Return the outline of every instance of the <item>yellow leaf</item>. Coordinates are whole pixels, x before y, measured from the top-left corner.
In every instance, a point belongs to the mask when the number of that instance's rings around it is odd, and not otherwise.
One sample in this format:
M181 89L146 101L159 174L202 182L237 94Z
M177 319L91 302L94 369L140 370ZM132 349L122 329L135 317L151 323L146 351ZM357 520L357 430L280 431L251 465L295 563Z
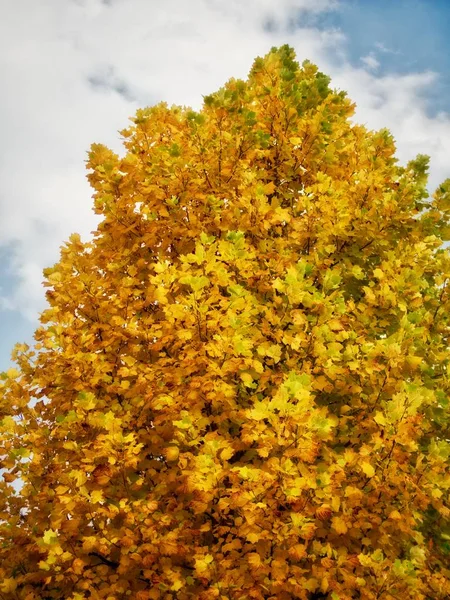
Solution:
M179 591L183 586L184 585L182 581L180 579L176 579L172 585L171 588L171 590L175 591Z
M235 453L234 449L230 446L227 446L229 447L223 448L220 452L220 459L224 461L228 461Z
M253 368L254 368L256 372L260 374L264 372L264 367L262 363L259 360L255 359L253 361Z
M275 363L278 363L281 357L281 347L275 344L271 344L266 350L265 354L271 358L273 358Z
M357 265L354 265L352 269L352 273L355 278L360 280L363 279L364 279L364 273L361 267Z
M372 561L371 557L366 554L361 553L358 555L358 559L361 565L365 567L371 567L372 565Z
M275 185L273 182L269 182L271 183L266 184L263 189L264 190L264 194L268 195L272 194L275 190Z
M260 567L261 565L261 558L259 554L255 552L253 552L247 554L247 558L248 562L252 567L256 569Z
M72 564L72 569L75 574L80 575L82 572L85 566L85 562L81 559L79 558L75 558Z
M253 387L253 378L250 373L246 372L244 372L240 374L241 379L246 387Z
M264 419L269 417L270 415L269 409L266 403L261 402L257 402L252 409L247 410L246 413L249 418L256 421L264 420Z
M419 356L414 356L410 355L406 357L406 362L409 367L413 369L417 369L417 367L419 367L423 360L423 358Z
M89 411L96 407L96 398L94 394L90 392L81 392L78 396L76 404L85 410Z
M377 424L384 426L388 423L387 422L385 416L379 411L375 413L374 420Z
M49 529L44 532L43 539L42 537L43 541L46 545L50 545L57 544L58 542L58 536L57 532L52 530L53 529Z
M15 379L19 377L20 373L19 372L16 368L11 368L6 371L6 375L11 379Z
M83 539L83 550L88 551L92 550L97 544L97 537L95 536L85 536Z
M332 518L332 526L333 528L337 533L342 535L347 533L348 529L348 528L344 520L340 517L337 516Z
M65 441L63 444L63 448L69 450L76 450L77 448L78 447L76 442L74 441Z
M374 276L378 279L380 280L384 278L385 276L384 272L381 269L377 268L373 271Z
M86 483L87 479L86 473L80 470L71 470L73 471L69 472L69 476L73 479L78 487L80 487Z
M369 477L373 477L375 473L375 469L374 468L369 462L365 461L361 463L361 469L366 476Z
M345 491L345 497L351 497L353 496L360 497L364 494L363 493L360 489L353 486L346 486ZM352 502L354 502L354 499L352 499Z
M0 587L3 593L12 593L16 590L17 586L17 582L12 578L6 578L1 582Z
M210 554L206 554L204 557L196 559L195 562L195 568L197 572L202 573L208 570L209 569L209 565L213 562L213 556Z
M289 548L289 555L293 557L296 560L300 560L305 557L307 553L306 548L306 546L302 544L295 544Z
M103 492L100 490L94 490L90 495L91 502L95 504L98 503L102 502L104 498L103 496Z
M401 520L401 515L398 510L394 510L389 514L389 518L395 520Z
M179 454L179 447L175 446L168 446L164 451L164 455L165 459L169 462L178 460Z
M331 506L334 512L335 512L339 511L341 500L339 496L336 495L332 497Z

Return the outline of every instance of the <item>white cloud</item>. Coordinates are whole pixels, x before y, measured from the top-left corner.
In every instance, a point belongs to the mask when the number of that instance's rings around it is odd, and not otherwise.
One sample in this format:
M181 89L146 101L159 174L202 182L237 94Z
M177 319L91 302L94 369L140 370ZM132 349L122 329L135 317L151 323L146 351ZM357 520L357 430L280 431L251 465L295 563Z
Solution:
M380 67L380 63L373 54L374 53L369 53L371 54L365 56L361 58L361 61L365 64L368 69L375 71Z
M380 42L376 42L375 45L375 46L380 52L394 54L400 54L400 52L399 51L386 46L384 43Z
M299 60L310 59L332 76L334 85L346 90L359 105L358 118L373 128L390 127L397 138L400 156L405 160L420 151L432 154L433 182L443 178L450 149L450 122L448 116L428 117L426 111L426 92L436 76L430 72L393 77L377 77L367 56L363 68L353 68L346 57L346 38L338 31L298 26L305 14L309 16L338 6L333 0L129 0L18 0L10 4L0 23L0 74L4 92L0 98L0 121L3 144L0 162L0 246L12 246L12 267L19 281L2 301L2 306L13 306L32 319L43 306L42 268L58 260L58 248L72 231L78 231L85 237L97 224L91 209L91 193L85 180L84 163L91 142L103 142L117 150L121 145L117 131L123 128L136 108L162 101L200 107L202 96L219 88L230 76L246 77L255 56L265 54L273 45L290 44L296 49Z
M367 125L371 129L379 129L386 127L391 130L396 140L398 158L403 164L420 153L430 155L431 161L429 188L432 192L441 181L450 176L450 166L448 160L450 153L450 115L441 113L434 117L428 115L428 106L427 93L438 79L438 75L430 71L403 75L388 75L380 77L362 69L355 69L347 64L336 70L333 75L333 82L339 87L348 91L349 95L357 105L356 120Z

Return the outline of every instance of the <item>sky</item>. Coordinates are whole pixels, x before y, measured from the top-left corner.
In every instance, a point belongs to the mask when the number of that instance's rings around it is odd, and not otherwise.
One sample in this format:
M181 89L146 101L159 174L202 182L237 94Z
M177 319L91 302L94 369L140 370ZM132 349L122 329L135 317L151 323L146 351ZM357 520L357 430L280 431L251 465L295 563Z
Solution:
M73 231L88 239L99 219L92 213L92 193L85 178L86 153L93 142L100 142L121 153L119 130L124 128L137 109L163 101L200 109L203 97L221 87L229 77L246 78L255 57L265 55L272 47L287 43L295 48L299 62L309 59L332 78L332 86L346 91L357 104L356 120L373 129L388 127L396 139L399 160L403 163L420 153L431 155L430 192L450 174L450 43L447 32L450 21L449 0L238 0L41 0L7 0L0 5L0 133L0 372L10 366L10 351L16 342L31 342L40 312L46 307L42 270L58 261L60 247Z

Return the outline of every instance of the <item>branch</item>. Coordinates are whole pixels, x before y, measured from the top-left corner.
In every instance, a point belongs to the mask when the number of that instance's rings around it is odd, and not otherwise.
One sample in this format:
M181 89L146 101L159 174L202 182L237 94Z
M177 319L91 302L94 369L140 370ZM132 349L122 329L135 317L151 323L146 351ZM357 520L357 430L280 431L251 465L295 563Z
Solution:
M94 556L100 559L103 564L105 564L114 569L118 569L119 564L118 562L112 561L97 552L89 552L89 556Z

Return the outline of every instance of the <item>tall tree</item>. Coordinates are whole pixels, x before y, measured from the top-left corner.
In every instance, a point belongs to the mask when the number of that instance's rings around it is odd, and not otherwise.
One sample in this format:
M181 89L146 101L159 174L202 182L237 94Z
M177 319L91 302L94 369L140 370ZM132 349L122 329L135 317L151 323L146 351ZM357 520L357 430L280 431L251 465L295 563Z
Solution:
M350 120L354 107L343 92L331 90L328 78L307 61L300 67L291 48L284 46L255 61L246 81L232 79L218 92L205 97L201 112L163 104L139 111L123 134L126 153L122 158L98 143L91 148L88 165L96 212L103 217L91 241L83 242L75 233L62 249L60 262L45 271L49 307L42 314L34 348L19 344L14 354L18 367L4 374L0 391L0 452L3 480L0 489L0 599L6 600L68 599L234 599L428 600L450 598L449 540L449 299L450 255L441 243L449 238L450 180L429 199L426 190L427 157L420 156L403 168L396 161L393 139L387 130L372 132Z

